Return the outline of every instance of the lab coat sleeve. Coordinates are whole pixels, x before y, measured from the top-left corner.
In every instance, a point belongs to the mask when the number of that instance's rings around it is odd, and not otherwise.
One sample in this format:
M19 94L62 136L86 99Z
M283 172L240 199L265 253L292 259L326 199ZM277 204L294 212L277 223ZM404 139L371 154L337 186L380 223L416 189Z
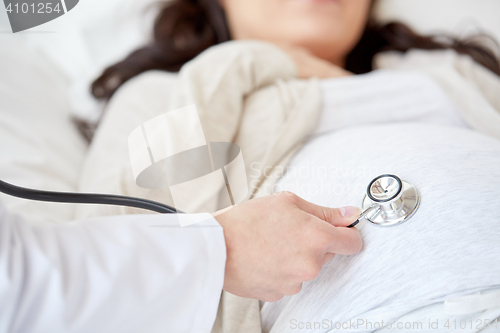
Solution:
M205 221L188 227L180 227L175 215L140 215L113 217L60 224L32 224L19 217L9 215L0 204L0 332L185 332L210 332L215 319L223 283L226 252L223 229L211 215L196 214Z

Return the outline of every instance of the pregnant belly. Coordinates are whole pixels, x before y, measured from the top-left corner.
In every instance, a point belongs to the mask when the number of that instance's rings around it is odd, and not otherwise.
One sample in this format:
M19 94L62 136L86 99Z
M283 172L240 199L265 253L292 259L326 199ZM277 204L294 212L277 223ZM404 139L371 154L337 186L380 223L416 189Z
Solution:
M380 174L392 173L415 185L421 194L421 206L408 222L392 227L379 227L364 221L358 227L364 241L364 249L356 256L337 256L326 265L318 278L305 284L300 294L264 306L263 317L279 308L280 315L272 328L289 331L291 319L306 322L325 319L342 322L355 318L379 320L392 320L414 309L454 296L473 292L500 284L500 220L498 216L500 209L500 142L466 129L419 124L397 124L372 127L358 127L335 132L312 140L294 157L286 173L276 186L276 190L289 190L314 203L332 207L351 205L360 206L370 180Z

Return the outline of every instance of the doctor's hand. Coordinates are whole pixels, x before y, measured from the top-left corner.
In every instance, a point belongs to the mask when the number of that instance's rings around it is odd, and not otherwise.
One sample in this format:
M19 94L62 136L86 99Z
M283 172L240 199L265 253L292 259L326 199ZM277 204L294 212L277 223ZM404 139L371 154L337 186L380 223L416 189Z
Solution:
M303 282L312 280L318 276L323 266L337 254L350 255L358 253L363 245L357 228L344 228L357 219L360 213L359 208L351 207L336 209L314 205L289 192L281 192L273 195L248 201L214 215L223 228L226 242L227 254L224 285L223 289L238 296L266 301L277 301L285 295L293 295L301 290Z

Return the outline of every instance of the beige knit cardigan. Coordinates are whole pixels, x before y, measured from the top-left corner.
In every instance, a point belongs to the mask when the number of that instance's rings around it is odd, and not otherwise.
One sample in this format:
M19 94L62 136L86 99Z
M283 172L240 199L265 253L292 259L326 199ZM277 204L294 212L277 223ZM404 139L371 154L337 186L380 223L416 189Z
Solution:
M96 134L84 166L80 184L80 191L110 193L140 197L172 204L172 200L168 192L142 189L136 186L130 165L127 146L128 136L132 130L146 121L168 111L191 104L196 104L207 142L235 142L240 146L245 162L250 191L248 198L266 195L272 192L272 188L289 159L315 128L321 111L321 95L319 81L315 79L302 80L296 78L297 71L291 57L272 44L260 41L232 41L212 47L185 65L178 74L155 71L145 73L131 80L121 87L109 104L108 109ZM458 55L452 51L430 51L412 50L406 53L387 53L378 55L374 64L376 68L389 68L395 70L418 70L428 75L437 82L456 104L471 127L487 135L500 139L500 78L465 56ZM217 317L212 333L261 333L260 310L258 300L241 298L223 291ZM95 216L146 213L141 210L111 206L81 206L76 213L77 219ZM218 188L200 198L194 198L187 212L214 211L218 209Z

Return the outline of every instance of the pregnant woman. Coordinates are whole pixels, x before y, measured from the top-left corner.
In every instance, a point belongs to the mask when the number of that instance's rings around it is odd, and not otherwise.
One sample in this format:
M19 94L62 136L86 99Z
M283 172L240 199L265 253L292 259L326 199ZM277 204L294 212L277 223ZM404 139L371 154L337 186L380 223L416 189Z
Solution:
M466 320L468 332L497 329L488 324L500 316L500 265L500 225L498 221L500 183L500 64L494 53L480 43L482 36L466 40L419 36L401 23L378 24L372 16L374 2L368 0L174 0L166 2L156 21L153 41L107 69L93 84L92 91L97 98L111 101L93 140L80 190L138 196L173 204L169 193L137 188L130 166L126 141L131 131L146 121L168 111L195 103L208 142L236 142L241 148L249 178L249 200L283 190L291 191L314 203L334 207L360 205L367 183L378 174L393 173L416 185L422 196L421 206L410 222L390 228L378 228L363 221L358 227L364 241L364 248L357 256L336 256L313 281L304 284L301 292L274 302L260 303L224 292L213 332L324 332L342 330L357 332L400 329L411 331L455 331ZM187 212L215 211L221 207L216 192L200 200L194 200ZM77 217L133 213L137 211L112 207L81 207Z

